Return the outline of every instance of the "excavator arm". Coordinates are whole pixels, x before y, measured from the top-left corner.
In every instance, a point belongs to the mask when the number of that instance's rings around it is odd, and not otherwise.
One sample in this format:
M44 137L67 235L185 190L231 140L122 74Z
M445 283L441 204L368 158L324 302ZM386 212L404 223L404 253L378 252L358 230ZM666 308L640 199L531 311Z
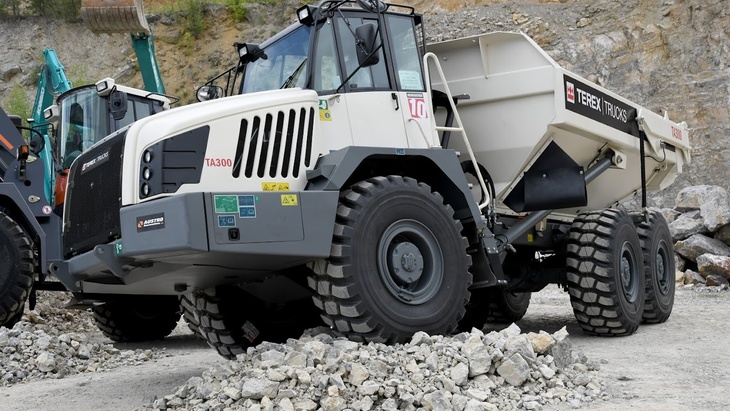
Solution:
M44 116L44 110L53 105L56 97L72 88L72 83L67 79L64 68L57 57L55 50L51 49L43 50L44 58L44 62L40 69L38 78L36 95L32 113L33 125L40 132L43 137L44 142L42 150L38 154L45 167L44 192L46 200L50 202L52 198L52 191L55 179L55 173L53 151L50 136L50 130L42 125L46 123Z
M154 46L154 37L146 20L141 0L83 0L81 11L82 16L89 26L92 32L96 34L105 33L130 33L133 45L143 79L145 90L156 93L166 94L156 58Z

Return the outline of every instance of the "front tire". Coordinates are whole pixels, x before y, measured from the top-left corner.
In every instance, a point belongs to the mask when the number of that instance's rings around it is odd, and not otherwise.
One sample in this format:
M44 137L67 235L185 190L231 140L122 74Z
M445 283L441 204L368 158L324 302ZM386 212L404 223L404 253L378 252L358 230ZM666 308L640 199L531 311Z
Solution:
M636 230L631 219L623 210L606 209L580 215L576 217L570 229L567 246L567 278L570 297L575 316L580 326L589 334L610 336L627 335L634 333L642 320L645 297L645 283L643 255Z
M462 224L453 218L453 209L445 204L442 197L427 185L406 176L372 177L358 183L341 193L330 259L317 261L313 267L315 275L310 278L310 285L316 292L315 303L322 311L325 322L354 340L369 342L403 343L417 331L424 331L430 334L447 334L454 330L463 314L470 295L468 290L472 277L468 270L472 261L466 251L467 241L461 234Z
M0 211L0 262L0 310L0 325L10 328L20 320L27 299L33 284L34 274L34 259L31 241L23 230L12 218Z
M177 296L119 296L105 303L92 308L94 319L98 327L104 335L116 342L138 342L159 340L165 338L174 330L181 315L180 306Z
M649 213L647 221L640 223L637 227L639 237L643 253L646 282L646 297L643 318L644 322L652 324L663 323L670 317L674 302L675 286L675 264L672 238L666 221L661 213L654 211Z
M226 359L235 359L237 355L245 353L247 348L264 341L283 343L289 338L299 338L305 329L323 325L316 309L309 297L280 303L267 303L257 298L235 285L215 287L194 292L191 300L195 305L199 321L199 331L210 346Z

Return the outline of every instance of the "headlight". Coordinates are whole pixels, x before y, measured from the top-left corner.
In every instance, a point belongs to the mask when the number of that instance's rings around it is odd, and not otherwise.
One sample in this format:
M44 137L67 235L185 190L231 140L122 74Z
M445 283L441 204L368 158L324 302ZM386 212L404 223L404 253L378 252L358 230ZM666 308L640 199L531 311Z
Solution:
M149 195L150 191L150 187L148 183L143 183L141 186L141 195L142 197L146 197Z
M150 180L152 174L151 170L152 169L148 167L144 167L142 175L144 180Z

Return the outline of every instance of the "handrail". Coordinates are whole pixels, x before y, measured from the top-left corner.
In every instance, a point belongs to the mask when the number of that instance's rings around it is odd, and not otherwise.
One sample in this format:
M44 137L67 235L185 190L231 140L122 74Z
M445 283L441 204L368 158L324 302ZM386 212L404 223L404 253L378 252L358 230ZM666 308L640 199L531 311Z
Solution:
M449 103L454 114L458 127L436 126L434 116L431 116L434 128L438 131L455 131L460 133L475 171L475 174L479 182L481 189L484 194L484 201L478 205L479 211L489 206L492 201L491 194L487 188L478 163L470 144L458 112L449 87L437 57L434 53L428 52L423 57L423 66L424 66L427 88L427 92L431 95L432 91L430 79L430 72L428 60L432 59L437 70L444 89L444 93L447 95Z

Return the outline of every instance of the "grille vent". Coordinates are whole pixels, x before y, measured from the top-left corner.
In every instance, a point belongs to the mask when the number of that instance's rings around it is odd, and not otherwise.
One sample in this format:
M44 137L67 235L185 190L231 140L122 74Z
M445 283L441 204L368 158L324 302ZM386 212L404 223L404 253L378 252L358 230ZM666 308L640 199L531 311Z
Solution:
M255 178L298 177L303 168L309 167L312 159L312 137L314 122L314 109L298 108L269 113L262 116L255 116L242 119L241 123L232 172L233 177Z

